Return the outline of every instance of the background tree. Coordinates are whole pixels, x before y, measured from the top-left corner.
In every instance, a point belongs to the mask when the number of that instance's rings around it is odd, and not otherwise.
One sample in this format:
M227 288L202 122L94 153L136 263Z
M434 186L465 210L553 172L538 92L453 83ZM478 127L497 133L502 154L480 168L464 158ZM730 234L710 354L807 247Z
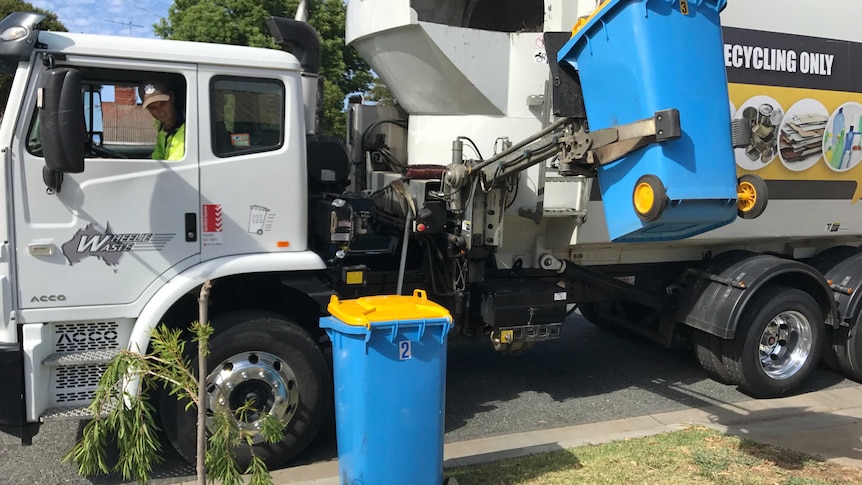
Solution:
M397 102L393 94L384 83L380 79L375 77L374 81L364 95L365 100L380 106L394 106Z
M44 9L38 8L27 2L16 0L0 0L0 18L4 18L14 12L35 12L40 13L46 16L39 26L39 30L67 31L66 27L61 23L55 13ZM0 74L0 103L2 103L2 109L0 112L4 111L11 87L12 79L11 75Z
M168 12L168 16L154 25L154 32L162 38L260 47L277 48L269 34L264 22L268 16L294 17L300 0L175 0ZM346 10L343 0L310 0L309 5L309 22L320 34L322 42L321 50L322 62L320 73L324 78L324 131L328 134L343 137L346 130L346 116L343 110L346 95L356 92L366 92L373 79L368 66L353 48L344 45Z

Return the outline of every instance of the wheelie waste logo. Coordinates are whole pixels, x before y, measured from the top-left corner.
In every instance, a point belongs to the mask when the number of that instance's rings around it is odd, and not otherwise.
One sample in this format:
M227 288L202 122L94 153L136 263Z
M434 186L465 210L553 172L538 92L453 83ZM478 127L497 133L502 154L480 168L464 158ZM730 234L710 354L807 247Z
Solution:
M95 223L91 223L84 228L77 231L70 240L61 245L61 250L71 266L89 257L93 257L99 259L109 266L117 266L124 253L134 251L161 251L173 238L175 234L139 233L113 233L109 222L103 231L97 228Z

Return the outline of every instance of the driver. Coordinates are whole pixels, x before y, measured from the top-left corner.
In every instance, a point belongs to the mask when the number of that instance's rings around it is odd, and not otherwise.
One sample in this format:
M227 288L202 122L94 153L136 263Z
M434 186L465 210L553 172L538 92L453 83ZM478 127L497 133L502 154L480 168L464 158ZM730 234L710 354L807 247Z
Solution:
M176 108L174 94L166 84L158 81L150 81L144 83L138 88L143 108L147 109L154 119L154 125L157 131L156 144L151 158L155 160L181 160L184 155L184 149L185 127L183 113Z

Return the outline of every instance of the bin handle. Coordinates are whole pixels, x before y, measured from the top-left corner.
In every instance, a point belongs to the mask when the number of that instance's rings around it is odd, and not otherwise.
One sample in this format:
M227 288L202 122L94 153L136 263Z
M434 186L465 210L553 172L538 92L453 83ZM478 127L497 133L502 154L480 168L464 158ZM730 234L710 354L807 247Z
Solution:
M446 337L453 326L451 318L447 318L439 338L441 345L444 344Z
M728 0L700 0L705 5L710 6L717 12L721 12L726 6Z
M728 0L688 0L689 3L693 4L691 9L696 10L703 5L712 7L716 12L721 12L726 6ZM649 0L643 1L644 18L649 17L649 12L647 6ZM663 0L666 2L671 4L676 3L677 0Z
M425 290L421 289L414 289L413 296L417 298L419 298L423 300L427 300L427 294Z
M394 320L388 338L389 342L393 343L398 333L400 320ZM426 330L427 319L423 319L419 321L418 331L417 342L421 340Z
M591 30L595 29L597 25L601 25L602 31L604 32L606 41L609 40L609 36L606 23L603 19L598 19L596 24L592 28ZM594 54L593 53L592 44L591 46L592 37L590 36L588 31L584 37L586 39L587 45L590 55Z
M394 320L391 329L388 339L390 343L394 343L394 340L397 335L399 328L399 320Z

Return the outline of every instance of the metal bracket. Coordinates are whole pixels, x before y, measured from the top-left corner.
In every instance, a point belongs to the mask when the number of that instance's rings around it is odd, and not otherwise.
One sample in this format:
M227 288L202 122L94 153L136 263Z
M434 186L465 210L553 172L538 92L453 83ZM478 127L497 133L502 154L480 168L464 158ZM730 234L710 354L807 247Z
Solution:
M572 133L567 141L571 150L565 154L566 162L570 163L586 159L586 163L593 166L604 165L611 163L634 151L650 144L681 138L680 118L678 109L670 109L656 112L654 116L621 126L603 129L588 133L582 130Z
M747 289L747 284L743 281L742 281L746 273L740 273L734 278L728 278L702 271L693 268L689 268L684 272L687 274L709 281L721 284L726 286L743 290Z
M606 129L616 131L616 137L611 134L601 137L598 141L612 140L604 145L594 142L593 149L587 153L587 158L590 163L597 165L605 165L613 162L634 151L650 144L679 138L681 134L678 109L659 111L651 118L641 120L619 127Z

